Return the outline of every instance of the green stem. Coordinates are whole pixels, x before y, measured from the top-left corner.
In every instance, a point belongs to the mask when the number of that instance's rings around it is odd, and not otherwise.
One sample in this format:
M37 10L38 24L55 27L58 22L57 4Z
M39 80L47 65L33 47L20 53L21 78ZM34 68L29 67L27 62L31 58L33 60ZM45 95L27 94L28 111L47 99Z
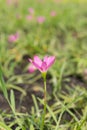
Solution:
M42 75L44 82L44 109L42 117L41 129L39 130L44 130L44 124L46 112L46 73L42 73Z

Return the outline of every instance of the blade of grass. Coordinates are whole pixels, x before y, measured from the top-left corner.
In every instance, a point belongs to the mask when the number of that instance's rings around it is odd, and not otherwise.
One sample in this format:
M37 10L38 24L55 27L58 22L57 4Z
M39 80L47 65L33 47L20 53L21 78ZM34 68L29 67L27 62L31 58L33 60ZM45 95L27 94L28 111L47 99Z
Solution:
M10 92L10 100L11 106L14 112L15 112L15 98L14 91L12 89Z
M54 113L48 105L46 103L47 107L46 105L48 111L49 111L50 114L53 118L56 124L57 124L57 120L55 115L54 114ZM42 103L40 104L44 104L44 102L40 99L38 97L38 100Z
M3 78L3 74L2 69L0 64L0 86L5 98L8 100L8 95L6 86Z
M5 122L0 122L0 130L2 129L5 130L12 130L12 129L8 127L8 126L3 123Z
M38 104L36 99L34 95L32 95L33 100L35 107L37 115L38 116L40 116Z

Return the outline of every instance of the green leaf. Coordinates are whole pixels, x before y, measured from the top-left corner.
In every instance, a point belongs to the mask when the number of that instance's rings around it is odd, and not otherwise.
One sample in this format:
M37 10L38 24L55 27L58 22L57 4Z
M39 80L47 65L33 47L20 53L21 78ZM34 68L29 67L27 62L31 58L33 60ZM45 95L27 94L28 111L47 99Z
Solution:
M2 122L0 122L0 129L9 130L13 130L10 128Z
M3 74L2 71L1 64L0 66L0 86L2 91L3 91L4 96L8 101L8 95L6 86L2 75Z
M32 124L30 126L30 130L35 130Z
M11 106L14 112L15 112L15 100L14 91L12 89L10 93L10 98Z

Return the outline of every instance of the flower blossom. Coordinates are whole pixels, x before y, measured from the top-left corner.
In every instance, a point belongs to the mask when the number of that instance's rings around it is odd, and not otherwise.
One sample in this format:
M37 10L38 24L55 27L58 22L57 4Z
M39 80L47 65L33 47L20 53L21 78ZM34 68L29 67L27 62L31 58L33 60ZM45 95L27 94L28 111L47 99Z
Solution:
M33 17L32 15L27 15L26 19L30 21L34 18Z
M47 70L51 67L55 60L55 56L45 56L43 60L41 60L38 56L34 56L34 57L33 61L32 59L29 59L29 60L39 71L43 73L46 72L47 72Z
M30 64L28 68L29 73L33 73L36 69L36 67L34 65Z
M53 17L56 16L56 12L55 11L51 11L50 15Z
M45 21L45 17L43 16L39 16L37 17L37 21L40 25L41 24Z
M10 0L6 0L7 4L10 5L12 4L12 1Z
M34 9L33 8L29 8L28 10L30 14L34 14Z
M17 33L9 35L8 40L10 42L14 42L18 40L19 36L19 35L20 34Z

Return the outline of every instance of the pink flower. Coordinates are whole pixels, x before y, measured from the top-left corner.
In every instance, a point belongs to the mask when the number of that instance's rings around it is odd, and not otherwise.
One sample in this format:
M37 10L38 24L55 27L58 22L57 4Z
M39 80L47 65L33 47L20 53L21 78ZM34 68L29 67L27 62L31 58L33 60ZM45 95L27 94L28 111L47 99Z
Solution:
M29 73L33 73L36 69L36 67L34 65L30 64L28 68Z
M9 35L8 40L8 41L12 43L13 42L17 41L19 37L19 34L17 33L15 34L13 34Z
M30 14L33 14L34 13L34 9L33 8L29 8L28 10Z
M55 11L51 11L50 15L53 17L56 16L56 12Z
M42 61L38 56L34 56L34 57L33 61L32 59L29 59L29 60L39 71L43 73L46 72L47 72L47 70L51 67L55 60L55 56L48 56L50 57L47 56L46 55Z
M40 25L41 24L45 21L45 17L43 16L39 16L37 17L37 21Z
M7 4L10 5L12 4L12 1L10 0L6 0Z
M27 20L31 21L33 18L33 16L31 15L27 15L26 19L27 17Z

